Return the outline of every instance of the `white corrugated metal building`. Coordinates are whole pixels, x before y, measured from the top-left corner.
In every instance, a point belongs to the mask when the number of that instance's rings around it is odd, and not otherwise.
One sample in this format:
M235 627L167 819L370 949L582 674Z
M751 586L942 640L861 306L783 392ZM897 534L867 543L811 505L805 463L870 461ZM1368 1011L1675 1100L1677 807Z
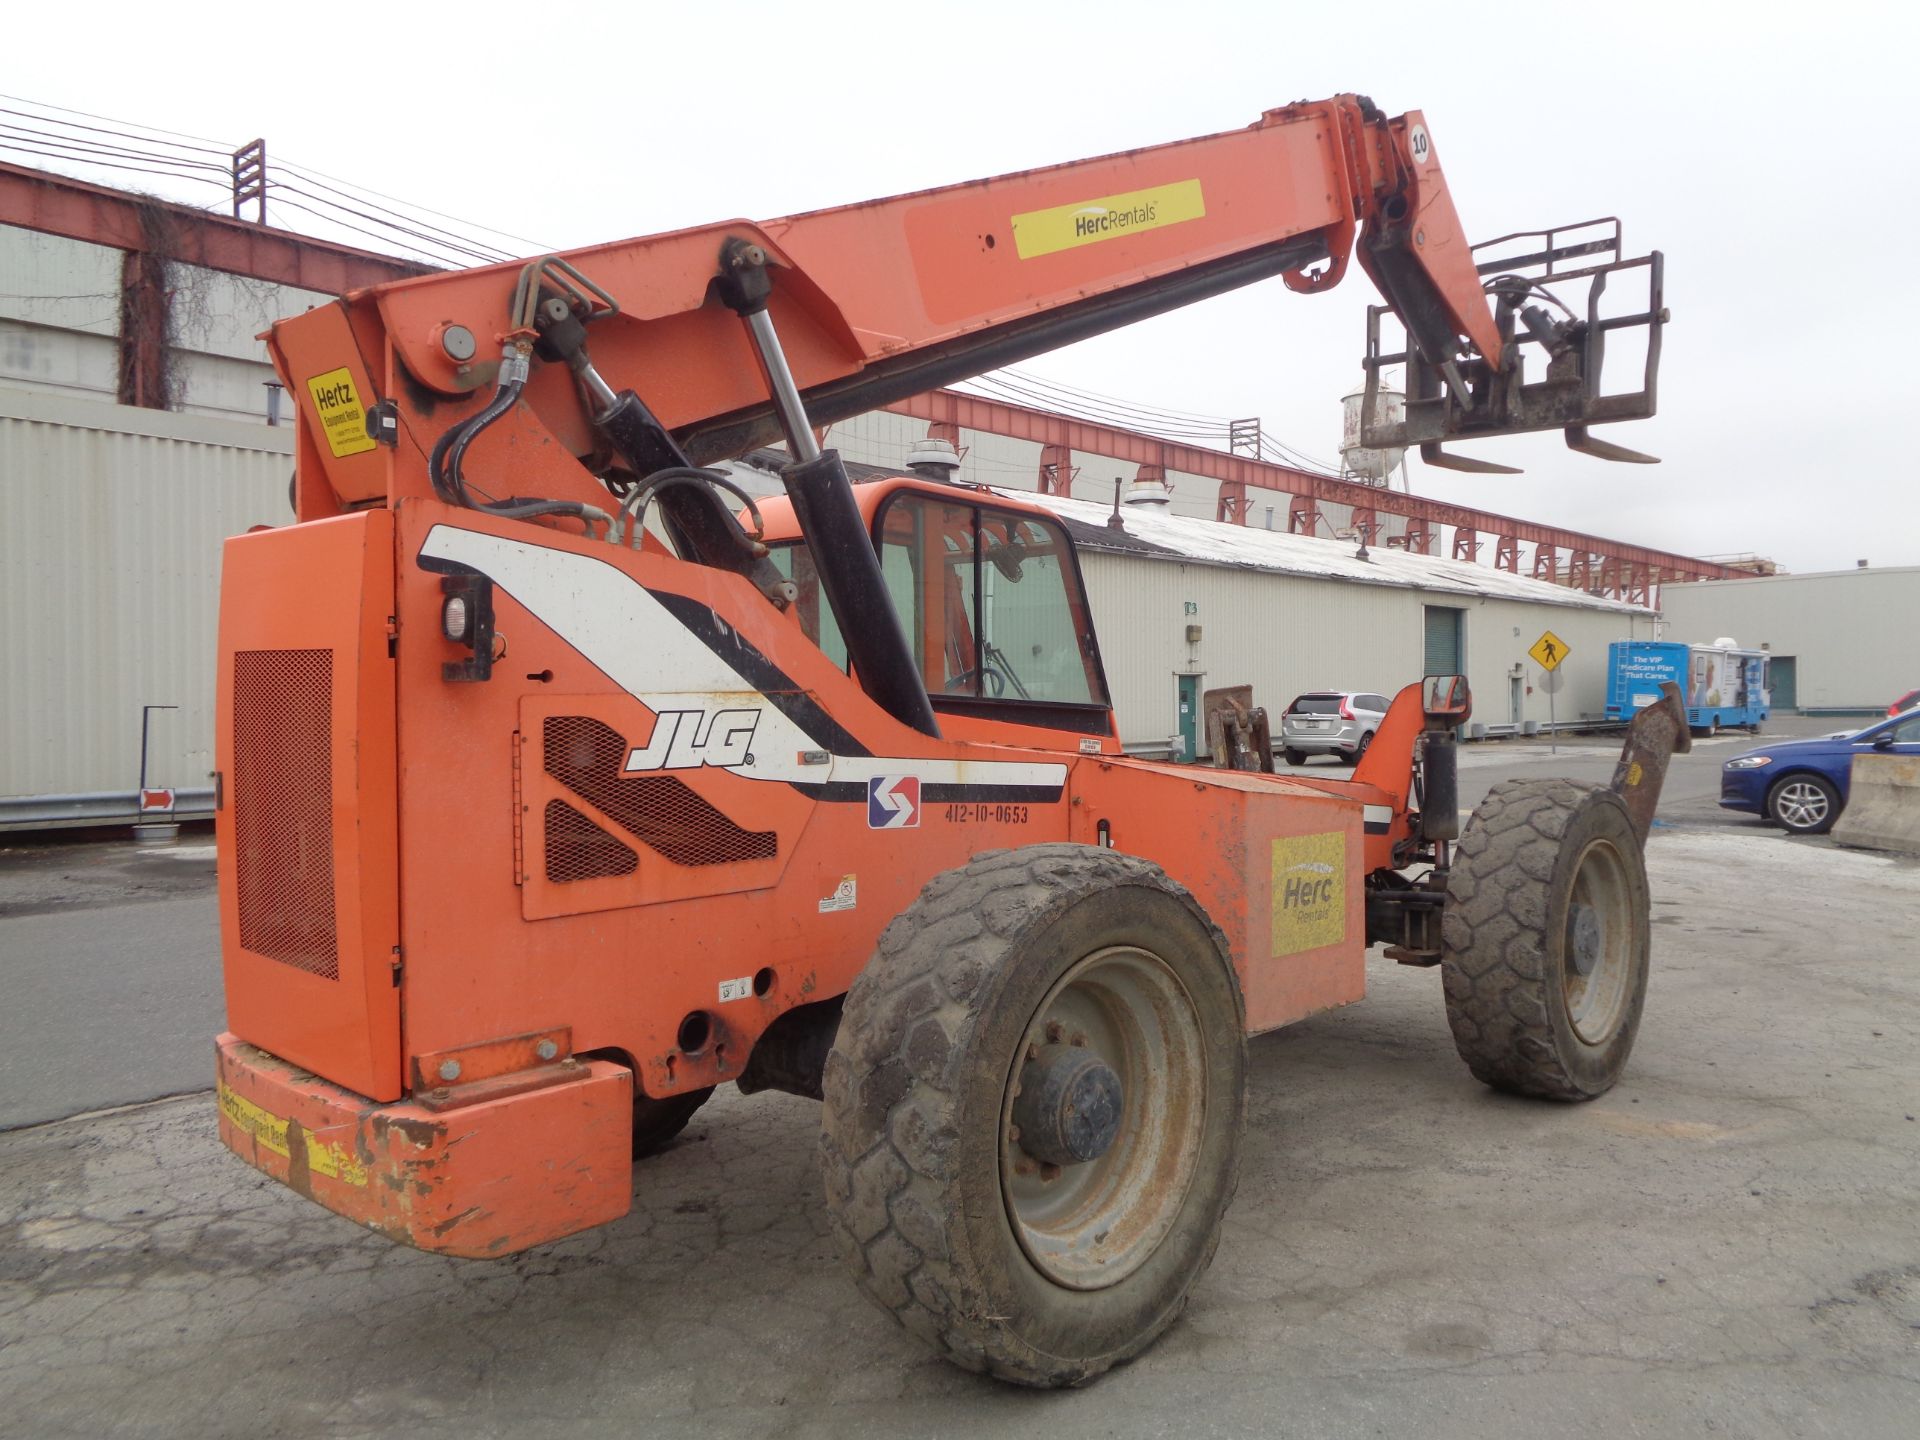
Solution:
M1049 498L1044 502L1067 520L1078 545L1123 740L1140 746L1181 733L1181 706L1207 689L1246 684L1273 719L1300 692L1323 689L1392 693L1426 673L1465 673L1473 690L1475 721L1497 727L1603 717L1607 648L1613 640L1650 636L1653 612L1470 563L1374 546L1361 561L1355 544L1221 524L1137 506L1123 506L1123 531L1109 527L1110 507ZM1564 687L1549 701L1540 667L1526 653L1547 629L1565 644Z
M266 424L273 372L257 335L274 319L329 300L326 294L171 260L166 266L171 318L165 351L175 408L155 409L117 403L124 369L121 335L124 249L15 226L0 229L0 542L0 826L126 818L140 777L143 710L151 711L148 780L179 792L181 814L210 813L216 608L221 540L252 525L287 521L293 429Z
M1768 649L1774 708L1807 712L1878 713L1920 681L1920 566L1757 577L1667 587L1662 597L1667 639L1697 643L1728 635L1744 646Z

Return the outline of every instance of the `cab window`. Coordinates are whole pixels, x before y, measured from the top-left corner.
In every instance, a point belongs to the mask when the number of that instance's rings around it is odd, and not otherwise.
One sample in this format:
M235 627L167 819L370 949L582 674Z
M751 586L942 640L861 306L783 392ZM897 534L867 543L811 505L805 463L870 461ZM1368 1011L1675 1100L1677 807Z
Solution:
M1089 611L1071 546L1062 528L1049 520L906 490L893 496L881 510L877 529L883 572L929 692L937 704L943 698L1105 707L1107 696Z
M875 530L883 577L929 694L937 707L999 701L1011 706L1078 706L1104 712L1107 693L1084 589L1069 539L1056 522L915 491L903 491L884 504ZM804 543L775 548L772 559L799 590L795 607L803 630L839 666L849 663L844 638Z

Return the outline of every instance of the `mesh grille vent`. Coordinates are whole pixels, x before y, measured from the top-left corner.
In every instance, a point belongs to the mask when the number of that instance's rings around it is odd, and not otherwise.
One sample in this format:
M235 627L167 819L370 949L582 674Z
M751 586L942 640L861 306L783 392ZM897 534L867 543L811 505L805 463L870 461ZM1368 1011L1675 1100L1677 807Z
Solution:
M624 737L607 725L590 717L564 716L545 719L543 738L544 769L550 777L586 800L642 842L672 862L691 867L772 858L777 852L777 834L772 831L750 831L740 826L679 779L668 775L622 775L621 770L630 748Z
M551 883L564 884L587 879L632 874L637 868L638 854L564 801L549 800L544 815L546 877Z
M333 652L327 649L239 651L234 654L232 799L236 847L239 941L244 949L329 980L338 980L339 963L335 916L331 747Z

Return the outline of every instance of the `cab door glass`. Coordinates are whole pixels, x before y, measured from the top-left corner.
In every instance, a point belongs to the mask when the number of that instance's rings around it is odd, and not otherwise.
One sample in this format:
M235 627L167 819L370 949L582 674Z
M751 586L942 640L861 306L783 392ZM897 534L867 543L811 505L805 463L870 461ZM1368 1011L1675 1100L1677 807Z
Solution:
M887 501L878 521L882 569L930 696L1104 706L1105 692L1088 608L1066 534L1052 522L904 491Z

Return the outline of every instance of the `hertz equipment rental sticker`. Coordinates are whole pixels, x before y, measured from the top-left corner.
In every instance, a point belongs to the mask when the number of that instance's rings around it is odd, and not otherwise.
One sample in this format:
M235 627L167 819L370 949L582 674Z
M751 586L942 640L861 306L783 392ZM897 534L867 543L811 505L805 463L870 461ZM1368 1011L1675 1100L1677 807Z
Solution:
M342 458L374 449L377 443L367 432L365 412L348 369L343 367L307 380L307 385L330 450L334 458Z
M251 1135L261 1147L284 1158L291 1159L290 1123L237 1094L222 1081L217 1084L218 1107L235 1128ZM318 1142L303 1133L301 1140L305 1150L309 1171L361 1187L368 1185L368 1172L345 1148L337 1144Z
M1023 260L1131 234L1203 218L1206 213L1200 180L1193 179L1012 216L1011 221L1018 255Z
M1345 939L1346 893L1346 842L1342 832L1277 839L1272 842L1272 955L1276 957L1338 943Z

